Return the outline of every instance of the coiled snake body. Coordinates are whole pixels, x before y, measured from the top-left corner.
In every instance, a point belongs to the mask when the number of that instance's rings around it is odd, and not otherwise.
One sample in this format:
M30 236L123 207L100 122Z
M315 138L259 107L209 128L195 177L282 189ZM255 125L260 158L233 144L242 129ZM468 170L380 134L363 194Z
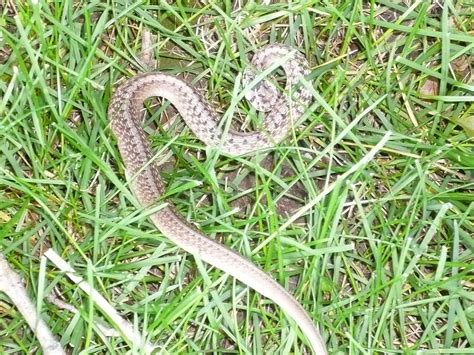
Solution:
M164 185L160 178L158 167L152 160L153 156L146 136L141 126L143 105L144 100L153 96L163 97L171 102L197 137L207 145L218 147L222 153L232 155L244 154L260 149L270 147L284 139L291 127L291 123L300 117L310 102L310 93L301 85L297 88L293 88L303 76L309 73L308 64L305 58L295 50L286 46L273 44L264 47L253 56L252 63L255 70L247 69L244 73L244 83L251 83L255 77L255 71L263 71L276 61L281 61L286 74L286 93L291 92L292 100L285 95L277 93L272 85L265 81L261 81L246 95L251 102L267 111L262 132L239 133L231 130L224 135L218 125L218 116L192 87L178 78L162 73L141 74L129 79L116 90L111 100L108 113L113 133L117 138L119 149L128 174L131 179L131 187L141 205L145 207L157 201L163 193ZM326 353L320 334L304 309L282 286L251 262L228 248L208 238L184 220L169 201L167 206L150 216L156 227L168 238L184 250L229 274L279 305L298 324L309 341L315 353L320 354Z

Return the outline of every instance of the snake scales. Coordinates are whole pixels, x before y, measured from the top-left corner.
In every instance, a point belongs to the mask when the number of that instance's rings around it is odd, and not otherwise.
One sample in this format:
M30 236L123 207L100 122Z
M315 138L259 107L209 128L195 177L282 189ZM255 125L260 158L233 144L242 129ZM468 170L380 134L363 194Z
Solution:
M239 155L270 147L284 139L290 130L292 121L296 121L303 113L311 99L310 93L301 85L297 88L295 86L301 78L309 73L307 60L298 52L286 46L273 44L264 47L253 56L252 65L246 68L243 76L244 85L255 82L256 73L264 70L279 60L286 74L286 94L279 94L273 85L266 81L261 81L245 95L253 105L260 109L268 111L263 123L264 129L260 132L241 133L231 130L224 134L218 125L218 116L196 90L185 82L173 76L162 73L140 74L128 80L116 90L111 100L108 113L112 129L117 139L120 152L128 174L131 179L131 187L141 205L145 207L157 202L165 189L146 136L141 126L144 99L155 96L165 98L177 109L184 120L198 138L207 145L217 147L222 153L230 155ZM304 308L276 281L248 260L224 246L208 238L184 220L169 201L167 206L151 215L151 219L159 230L179 247L229 274L277 304L293 318L305 334L315 353L320 354L326 353L321 336ZM290 91L292 99L287 96Z

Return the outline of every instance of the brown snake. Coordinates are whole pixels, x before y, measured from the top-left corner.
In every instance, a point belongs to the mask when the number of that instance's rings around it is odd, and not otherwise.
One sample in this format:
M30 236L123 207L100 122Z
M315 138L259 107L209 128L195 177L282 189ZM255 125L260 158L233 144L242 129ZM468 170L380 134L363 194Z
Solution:
M297 51L287 46L272 44L264 47L255 54L252 60L253 69L247 68L244 73L244 86L255 84L256 72L264 71L274 63L280 63L286 74L286 95L278 93L273 85L266 81L261 81L245 95L257 108L268 111L263 123L264 129L260 132L241 133L231 130L224 134L218 125L219 117L195 89L182 80L164 73L151 73L138 75L128 80L116 90L111 100L108 113L113 133L117 138L119 149L128 174L131 179L131 187L140 204L145 207L157 202L165 189L147 139L142 126L142 114L144 99L155 96L161 97L171 102L197 137L207 145L215 147L224 154L239 155L271 147L285 138L291 127L292 122L297 120L303 113L311 100L311 94L301 85L295 87L302 77L309 74L308 64L305 58ZM306 336L315 354L326 354L325 346L319 333L308 314L289 292L262 270L245 258L224 246L208 238L184 220L176 211L172 203L168 201L168 205L150 216L156 227L168 238L181 248L213 266L231 275L264 296L272 300L294 319ZM287 98L290 92L292 99Z

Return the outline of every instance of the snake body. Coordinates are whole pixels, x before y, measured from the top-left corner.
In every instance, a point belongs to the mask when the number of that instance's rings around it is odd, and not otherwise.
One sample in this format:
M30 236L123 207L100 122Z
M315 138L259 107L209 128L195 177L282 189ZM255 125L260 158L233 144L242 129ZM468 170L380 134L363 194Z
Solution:
M165 187L162 181L147 138L141 126L143 103L147 98L155 96L167 99L178 111L187 124L198 138L207 145L217 147L222 153L230 155L239 155L270 147L284 139L291 127L291 120L297 120L303 113L310 101L310 93L301 85L293 89L300 79L309 73L307 60L298 52L288 46L274 44L264 47L253 56L252 67L244 72L244 84L252 83L256 72L263 71L276 61L280 60L287 76L285 93L292 92L291 99L283 94L276 93L268 82L262 81L247 93L247 98L256 105L268 111L263 123L264 129L260 132L240 133L230 129L225 135L218 125L219 117L195 89L182 80L164 73L150 73L137 75L118 87L111 100L108 113L112 130L117 139L119 149L128 175L131 179L131 187L140 204L145 207L155 203L164 192ZM272 278L248 260L223 245L208 238L183 219L170 202L164 208L149 216L155 225L167 238L186 251L229 274L277 304L291 317L295 320L306 336L316 354L326 354L321 336L307 313L291 294ZM271 91L271 97L266 96Z

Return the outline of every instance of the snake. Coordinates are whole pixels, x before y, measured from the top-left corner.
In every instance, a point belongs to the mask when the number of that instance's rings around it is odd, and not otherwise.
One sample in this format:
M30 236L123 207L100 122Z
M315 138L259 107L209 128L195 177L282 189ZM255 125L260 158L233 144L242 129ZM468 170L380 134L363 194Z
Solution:
M312 95L300 80L310 73L308 62L304 56L294 48L280 44L269 44L257 50L243 72L242 79L246 99L258 110L265 111L261 129L249 132L244 132L221 128L219 115L193 86L176 76L163 72L153 72L137 74L118 86L112 96L109 104L108 113L111 129L116 138L118 147L132 191L141 206L147 208L160 201L165 191L166 187L160 176L159 166L154 160L148 137L143 128L144 101L151 97L160 97L170 102L197 138L205 144L218 150L220 154L231 156L245 155L260 150L269 149L283 140L292 128L292 124L302 116L310 103ZM249 260L222 244L209 238L183 218L171 201L167 200L163 208L153 212L149 217L158 230L167 238L185 251L228 274L275 303L298 324L315 354L326 354L326 349L320 333L309 315L299 302L283 287L269 275ZM278 89L275 84L261 76L274 65L282 66L287 80L283 91Z

